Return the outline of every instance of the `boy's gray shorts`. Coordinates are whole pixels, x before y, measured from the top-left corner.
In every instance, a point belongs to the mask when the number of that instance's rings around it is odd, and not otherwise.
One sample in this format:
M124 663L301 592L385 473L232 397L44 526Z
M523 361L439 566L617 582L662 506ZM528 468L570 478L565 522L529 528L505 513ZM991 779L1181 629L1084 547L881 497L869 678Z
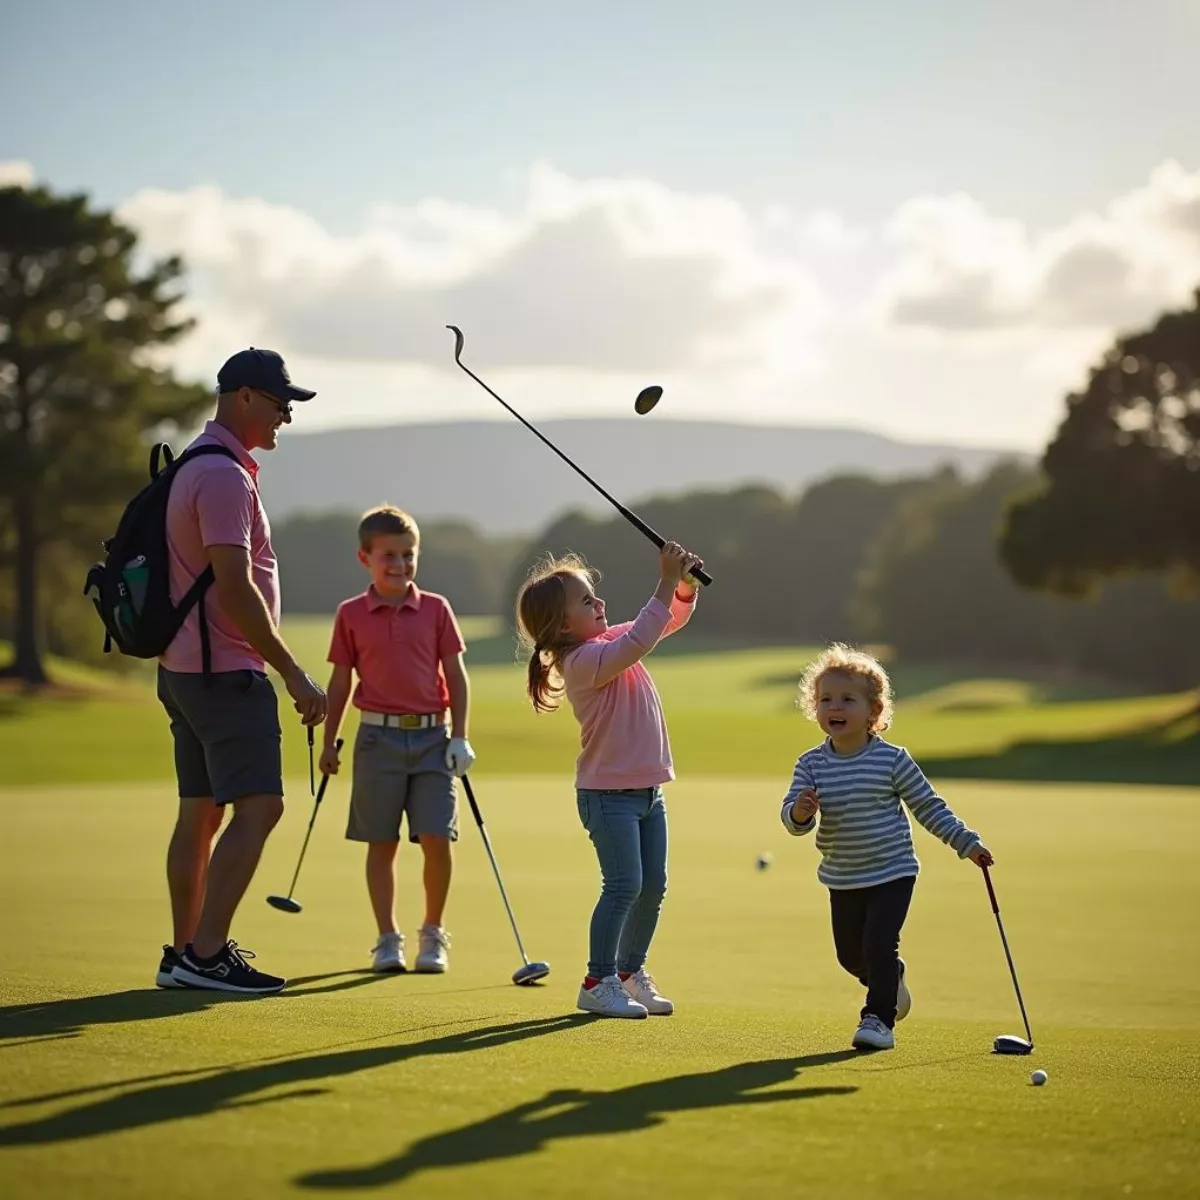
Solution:
M413 730L360 724L354 747L351 801L346 836L350 841L385 842L400 840L401 817L407 816L409 841L418 842L422 834L458 840L457 797L454 777L445 764L445 753L450 740L447 726Z
M249 669L212 673L206 681L202 673L174 672L158 667L157 695L170 718L179 796L183 798L212 798L219 806L252 795L283 795L281 752L281 734L276 693L266 673Z

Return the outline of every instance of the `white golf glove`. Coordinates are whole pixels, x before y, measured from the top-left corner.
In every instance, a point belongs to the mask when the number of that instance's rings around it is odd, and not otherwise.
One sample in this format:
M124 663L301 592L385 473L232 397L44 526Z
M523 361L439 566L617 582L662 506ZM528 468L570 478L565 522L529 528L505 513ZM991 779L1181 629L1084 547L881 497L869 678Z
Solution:
M452 738L446 750L445 756L446 766L456 777L461 777L468 772L476 760L476 756L467 738Z

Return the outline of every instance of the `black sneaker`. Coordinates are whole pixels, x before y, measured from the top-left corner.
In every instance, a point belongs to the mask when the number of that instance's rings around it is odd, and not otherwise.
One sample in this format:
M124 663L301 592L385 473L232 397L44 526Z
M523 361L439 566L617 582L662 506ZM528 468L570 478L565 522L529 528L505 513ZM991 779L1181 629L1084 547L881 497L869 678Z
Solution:
M251 967L246 960L255 957L253 952L239 948L236 942L230 941L213 959L202 959L197 956L191 944L186 947L172 971L172 980L181 986L245 994L266 994L279 992L285 985L285 979L261 972Z
M164 945L162 949L162 957L158 968L155 982L157 987L166 989L183 987L182 984L174 980L172 973L174 968L180 961L180 954L170 945Z

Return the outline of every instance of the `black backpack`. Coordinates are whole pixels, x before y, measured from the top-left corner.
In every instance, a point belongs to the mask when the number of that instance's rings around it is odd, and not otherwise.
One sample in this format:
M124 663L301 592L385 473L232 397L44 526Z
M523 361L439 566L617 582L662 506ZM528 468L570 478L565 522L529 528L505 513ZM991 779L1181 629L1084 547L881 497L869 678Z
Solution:
M91 597L106 631L104 650L110 653L114 644L121 653L135 658L156 658L165 652L192 608L199 603L204 677L210 676L211 660L208 629L202 596L215 579L211 564L199 575L177 605L171 601L166 524L167 504L171 485L180 468L192 459L209 454L223 454L237 461L234 453L222 445L207 444L189 449L176 459L166 443L155 444L150 455L150 481L127 505L114 536L103 543L107 556L89 569L83 594Z

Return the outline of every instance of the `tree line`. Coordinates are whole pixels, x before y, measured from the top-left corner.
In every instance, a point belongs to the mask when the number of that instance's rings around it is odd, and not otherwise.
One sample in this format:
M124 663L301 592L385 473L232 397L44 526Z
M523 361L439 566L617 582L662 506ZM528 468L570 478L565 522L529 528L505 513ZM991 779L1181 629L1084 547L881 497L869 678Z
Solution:
M1200 291L1190 305L1117 339L1092 370L1086 388L1067 397L1064 419L1036 469L1003 462L978 480L948 470L898 481L838 474L792 498L764 486L648 498L637 506L649 523L701 552L717 581L704 598L704 630L717 638L814 642L838 638L883 643L905 657L1061 666L1153 686L1192 686L1200 674L1195 587L1200 567ZM11 659L0 671L33 683L45 681L44 652L98 659L98 626L79 586L129 497L144 483L149 443L192 429L213 399L208 389L179 380L161 366L163 352L192 328L180 313L185 265L176 258L148 262L133 232L82 195L0 187L0 636L13 644ZM541 554L575 551L602 570L601 588L615 613L634 614L653 584L654 557L646 541L621 520L565 513L528 539L488 539L466 524L440 521L423 527L422 583L451 597L461 614L507 612L525 571ZM293 612L326 612L365 582L354 554L356 512L298 515L276 528L286 607Z

